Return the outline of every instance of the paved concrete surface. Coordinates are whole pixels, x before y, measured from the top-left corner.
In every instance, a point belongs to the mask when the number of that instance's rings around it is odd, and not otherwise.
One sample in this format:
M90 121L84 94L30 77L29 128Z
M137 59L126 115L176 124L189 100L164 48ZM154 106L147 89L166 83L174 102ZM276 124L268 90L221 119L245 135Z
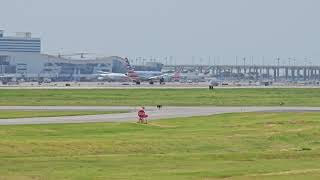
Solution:
M137 121L137 111L140 107L116 106L109 107L101 106L97 107L87 106L2 106L0 109L0 114L2 110L22 110L26 111L31 110L59 110L74 111L78 110L95 111L102 111L127 110L131 112L127 113L117 114L93 115L77 116L53 117L22 118L14 119L0 119L0 125L8 125L31 124L47 124L70 123L80 123L103 122L132 122ZM154 120L172 118L182 117L203 116L218 114L228 113L243 112L300 112L315 111L320 112L320 107L165 107L159 111L154 107L146 107L146 110L150 117L149 120Z
M36 84L38 83L27 82L14 85L16 84L10 85L0 85L0 89L187 89L208 88L209 84L208 82L190 83L168 82L164 85L160 85L158 82L153 85L148 84L148 82L144 82L140 85L137 85L131 82L129 83L113 82L107 83L109 82L60 82L44 83L40 85ZM274 84L271 86L250 85L246 83L238 85L238 84L229 83L229 86L219 86L214 88L320 88L320 85L312 85L280 84ZM66 86L67 83L71 86Z

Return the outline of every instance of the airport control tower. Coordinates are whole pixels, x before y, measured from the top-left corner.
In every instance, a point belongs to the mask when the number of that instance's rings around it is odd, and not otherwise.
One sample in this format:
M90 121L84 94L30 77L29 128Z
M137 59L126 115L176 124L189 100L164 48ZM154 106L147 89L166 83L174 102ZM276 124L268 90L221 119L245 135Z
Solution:
M3 30L0 30L0 52L14 52L33 53L40 53L41 51L41 39L39 38L32 38L32 36L30 32L18 32L17 31L16 36L5 36Z

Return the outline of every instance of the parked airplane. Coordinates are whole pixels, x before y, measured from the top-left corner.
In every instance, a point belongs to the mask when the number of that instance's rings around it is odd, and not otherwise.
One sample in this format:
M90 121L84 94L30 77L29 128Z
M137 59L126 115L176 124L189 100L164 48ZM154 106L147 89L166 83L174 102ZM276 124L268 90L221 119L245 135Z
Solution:
M205 76L204 74L196 73L180 73L178 72L174 74L174 79L175 81L184 82L201 82L205 81Z
M163 73L159 71L135 71L133 67L130 64L128 59L126 57L125 62L127 67L128 73L127 71L127 76L132 80L138 84L142 81L149 81L151 82L153 78L158 76L163 75Z
M124 81L129 80L129 78L126 74L120 73L114 73L102 72L98 72L99 74L98 73L98 78L96 79L103 81Z
M132 81L137 83L138 84L143 81L152 81L153 77L159 76L163 74L162 72L158 71L135 71L133 67L130 64L128 59L126 57L125 61L126 69L127 69L127 73L114 73L102 72L100 71L98 75L98 80L113 81L119 81L132 80Z
M156 81L160 81L160 79L164 80L165 81L179 81L177 80L178 78L178 73L166 73L156 76L151 77L148 79L155 82Z

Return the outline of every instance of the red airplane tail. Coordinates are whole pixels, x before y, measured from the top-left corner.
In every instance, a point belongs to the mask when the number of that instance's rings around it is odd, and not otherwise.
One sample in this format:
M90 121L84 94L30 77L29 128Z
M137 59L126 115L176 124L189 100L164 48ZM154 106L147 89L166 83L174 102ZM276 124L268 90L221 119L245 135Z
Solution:
M173 76L173 80L177 82L178 81L180 81L180 74L181 70L177 70L177 72L176 70Z
M133 67L131 66L129 61L128 58L125 58L125 63L127 70L127 75L129 78L135 82L141 81L140 80L140 79L139 75L135 72Z

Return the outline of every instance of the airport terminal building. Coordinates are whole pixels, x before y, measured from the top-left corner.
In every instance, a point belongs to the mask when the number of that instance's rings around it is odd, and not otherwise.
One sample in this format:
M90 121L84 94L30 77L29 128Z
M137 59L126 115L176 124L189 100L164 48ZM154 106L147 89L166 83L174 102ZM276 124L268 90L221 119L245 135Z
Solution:
M30 81L41 81L45 80L54 81L94 81L97 75L102 72L126 72L126 67L124 64L125 60L123 58L115 56L107 57L94 57L88 58L84 57L85 52L66 56L62 55L54 56L45 54L41 54L41 38L33 38L30 32L22 33L18 33L13 37L4 35L4 31L0 30L0 79L2 82L7 81L15 81L19 80ZM78 59L74 57L79 56Z

